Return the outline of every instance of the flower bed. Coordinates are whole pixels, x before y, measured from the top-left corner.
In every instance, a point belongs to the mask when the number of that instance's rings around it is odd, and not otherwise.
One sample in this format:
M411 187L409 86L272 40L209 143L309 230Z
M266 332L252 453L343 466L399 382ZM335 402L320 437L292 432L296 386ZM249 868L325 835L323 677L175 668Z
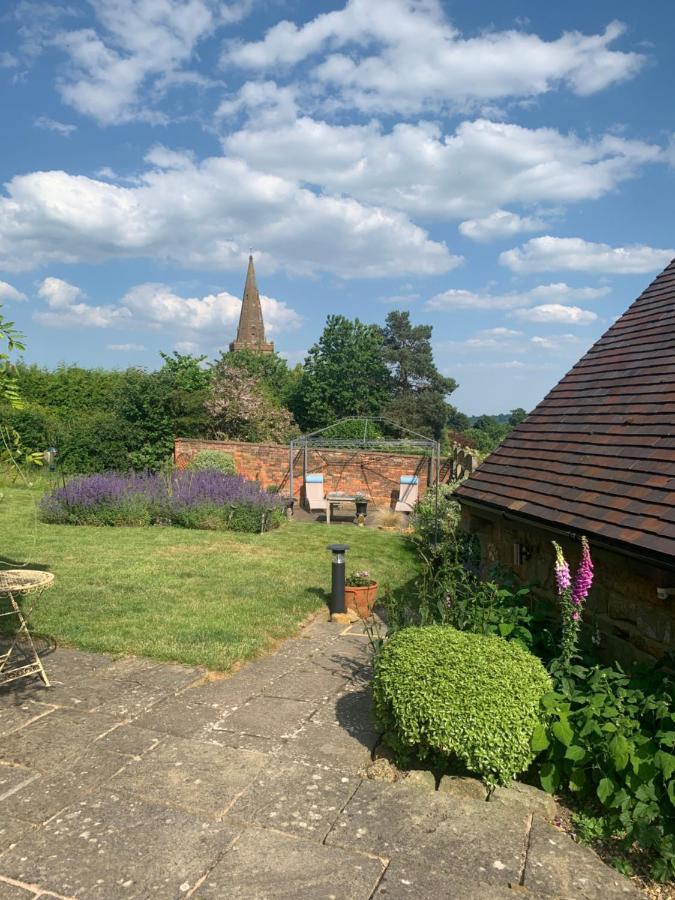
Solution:
M110 473L76 477L63 486L55 488L43 497L40 504L40 516L43 522L55 524L138 526L160 524L205 529L224 529L248 532L258 532L277 527L282 520L284 503L280 497L261 490L259 485L236 475L228 475L215 471L176 471L168 475L152 473L132 474Z

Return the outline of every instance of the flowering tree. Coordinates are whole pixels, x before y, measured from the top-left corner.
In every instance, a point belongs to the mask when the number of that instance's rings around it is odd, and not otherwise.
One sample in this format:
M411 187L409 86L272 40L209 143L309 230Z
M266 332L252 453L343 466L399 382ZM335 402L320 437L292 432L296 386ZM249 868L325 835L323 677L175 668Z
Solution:
M240 368L224 364L219 364L215 367L205 408L212 417L212 427L216 434L229 438L255 442L262 441L285 442L298 432L292 414L269 397L257 379Z
M556 541L552 542L556 553L554 569L562 619L562 643L560 661L563 670L567 670L576 656L584 605L593 581L593 564L587 539L584 535L581 540L582 544L582 557L573 581L568 563L564 556L562 548Z

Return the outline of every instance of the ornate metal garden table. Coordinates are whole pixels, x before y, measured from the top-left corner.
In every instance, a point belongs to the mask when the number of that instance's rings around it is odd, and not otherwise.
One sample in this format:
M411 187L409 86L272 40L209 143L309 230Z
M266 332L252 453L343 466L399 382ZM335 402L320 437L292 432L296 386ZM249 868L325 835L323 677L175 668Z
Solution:
M9 639L9 649L0 648L0 686L15 680L33 675L39 675L48 688L50 683L37 651L28 627L28 622L43 591L54 583L54 577L52 573L37 570L21 569L13 569L0 572L0 596L4 595L8 601L8 610L4 601L0 607L0 618L14 616L18 619L19 627ZM27 608L22 609L16 597L31 595L26 602ZM25 651L22 652L21 644L25 644Z

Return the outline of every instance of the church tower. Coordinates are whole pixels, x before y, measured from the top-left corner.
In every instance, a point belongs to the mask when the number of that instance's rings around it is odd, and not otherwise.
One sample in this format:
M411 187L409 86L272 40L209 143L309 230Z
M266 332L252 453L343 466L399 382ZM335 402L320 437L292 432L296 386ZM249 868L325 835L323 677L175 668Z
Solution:
M246 349L263 353L274 353L274 342L266 342L260 297L257 285L252 254L249 261L238 328L236 338L230 345L230 352Z

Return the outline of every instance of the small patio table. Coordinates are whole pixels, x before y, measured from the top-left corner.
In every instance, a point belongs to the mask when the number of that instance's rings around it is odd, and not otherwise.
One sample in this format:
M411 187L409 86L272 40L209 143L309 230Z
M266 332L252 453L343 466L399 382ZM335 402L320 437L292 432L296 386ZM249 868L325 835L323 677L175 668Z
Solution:
M9 602L9 609L0 608L0 618L14 616L18 619L19 627L10 639L9 649L0 648L0 686L24 677L39 675L48 688L50 683L37 651L28 627L28 622L43 591L54 583L54 575L48 572L26 569L12 569L0 572L0 595L5 595ZM27 609L22 609L16 598L22 595L31 595L30 601L27 605ZM26 653L20 652L20 645L25 639Z
M327 524L330 524L332 507L341 503L352 503L356 506L357 502L361 502L362 495L358 494L349 494L341 492L330 492L326 494L327 505L326 512Z

